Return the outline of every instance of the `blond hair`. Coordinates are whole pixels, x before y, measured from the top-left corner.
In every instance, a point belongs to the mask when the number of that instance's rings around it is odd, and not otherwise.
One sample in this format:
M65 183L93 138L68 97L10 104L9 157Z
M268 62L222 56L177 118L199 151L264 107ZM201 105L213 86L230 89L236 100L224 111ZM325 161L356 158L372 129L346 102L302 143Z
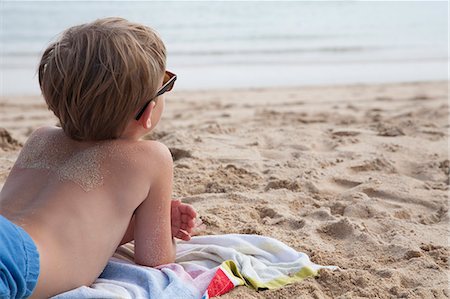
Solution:
M38 72L40 88L49 108L59 119L64 132L70 137L77 140L101 140L117 138L123 131L135 112L148 100L156 94L158 88L166 67L166 51L163 43L155 31L146 26L130 22L121 18L105 18L89 23L69 28L53 43L46 49L41 59Z

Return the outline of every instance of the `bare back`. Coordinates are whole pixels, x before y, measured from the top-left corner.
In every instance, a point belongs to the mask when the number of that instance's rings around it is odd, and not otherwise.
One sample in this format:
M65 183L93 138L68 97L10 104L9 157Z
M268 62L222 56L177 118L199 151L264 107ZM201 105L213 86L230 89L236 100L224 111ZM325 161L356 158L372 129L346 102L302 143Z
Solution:
M83 285L89 285L97 278L120 243L127 229L134 212L148 196L152 180L148 173L158 169L152 169L152 162L146 163L147 155L141 146L142 141L133 141L77 142L66 137L60 128L42 128L35 132L26 143L0 194L0 213L26 230L34 240L40 253L41 270L37 287L34 296L45 297Z

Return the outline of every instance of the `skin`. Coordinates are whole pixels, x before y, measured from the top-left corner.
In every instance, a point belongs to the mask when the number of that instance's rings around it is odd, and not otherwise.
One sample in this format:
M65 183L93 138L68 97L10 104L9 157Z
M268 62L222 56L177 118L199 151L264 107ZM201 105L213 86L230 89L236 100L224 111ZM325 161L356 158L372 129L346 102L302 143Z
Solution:
M135 239L135 263L151 267L174 262L175 258L175 238L190 240L197 214L191 206L172 199L173 163L170 152L167 147L156 141L139 140L159 123L164 107L164 95L149 105L139 121L131 119L122 135L117 140L100 142L101 150L107 153L105 157L99 161L103 178L102 183L91 190L86 191L73 181L60 179L53 169L23 168L16 165L12 168L0 194L0 214L23 228L35 242L40 255L40 272L38 282L31 298L47 298L78 287L91 285L100 274L119 245ZM59 127L44 127L35 131L30 138L57 141L48 144L39 149L33 148L29 150L40 150L43 154L57 150L59 146L65 149L63 159L99 144L91 142L79 142L66 137ZM27 143L21 151L28 150Z

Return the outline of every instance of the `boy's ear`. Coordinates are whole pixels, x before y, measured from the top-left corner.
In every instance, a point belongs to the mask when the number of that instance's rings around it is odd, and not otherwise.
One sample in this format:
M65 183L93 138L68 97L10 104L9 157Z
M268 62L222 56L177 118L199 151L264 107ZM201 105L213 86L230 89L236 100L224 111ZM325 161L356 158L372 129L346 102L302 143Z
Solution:
M151 118L153 110L156 104L155 101L151 101L147 107L139 120L139 123L146 129L150 129L152 126Z

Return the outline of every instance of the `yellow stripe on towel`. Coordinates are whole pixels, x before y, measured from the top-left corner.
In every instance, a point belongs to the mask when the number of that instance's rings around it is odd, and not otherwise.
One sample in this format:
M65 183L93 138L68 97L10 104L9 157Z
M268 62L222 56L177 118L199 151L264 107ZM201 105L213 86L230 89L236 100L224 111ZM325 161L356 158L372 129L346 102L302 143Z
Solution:
M289 276L285 275L278 277L266 282L262 282L250 277L242 275L237 266L233 260L228 260L223 262L220 267L228 274L233 276L233 277L241 282L240 286L241 285L245 285L252 288L256 290L261 289L275 289L294 282L300 281L304 279L309 277L313 277L318 275L318 271L314 271L309 267L305 266L297 272Z

